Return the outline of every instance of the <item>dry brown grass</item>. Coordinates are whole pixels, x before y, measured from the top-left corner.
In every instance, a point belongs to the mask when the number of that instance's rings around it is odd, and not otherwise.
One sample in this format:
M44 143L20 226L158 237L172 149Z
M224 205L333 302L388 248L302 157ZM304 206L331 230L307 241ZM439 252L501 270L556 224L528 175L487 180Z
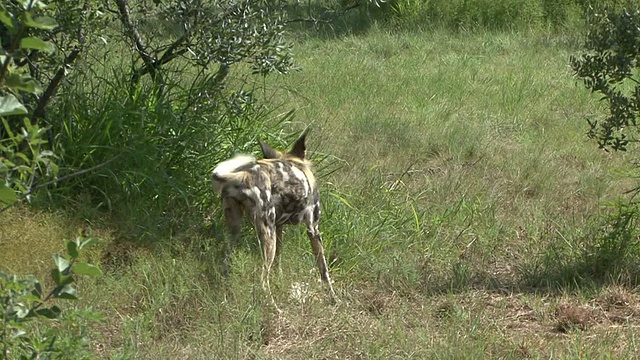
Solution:
M0 270L20 275L31 274L42 280L48 279L50 269L53 265L52 257L53 253L64 253L66 249L65 245L67 240L71 240L80 234L100 238L99 246L89 251L86 255L99 264L99 258L103 248L113 241L113 231L105 226L92 227L63 211L51 211L37 210L25 205L21 205L12 208L4 212L0 218Z
M485 341L484 356L514 358L548 357L552 354L572 356L574 348L583 346L587 349L594 349L614 337L620 340L620 347L606 349L614 357L628 354L636 324L640 319L637 309L632 309L640 299L640 294L628 290L624 292L624 304L611 298L619 295L620 288L606 288L602 295L579 302L575 297L477 291L462 294L406 299L383 291L353 290L351 299L339 307L324 307L324 313L318 310L318 304L288 307L283 314L265 317L263 331L264 343L259 348L258 353L273 359L292 359L322 353L326 359L351 359L368 358L372 351L384 349L383 355L391 357L429 356L446 344L460 347L459 356L466 353L459 341L469 341L474 347ZM625 323L619 323L620 312L626 313ZM603 303L611 305L610 310L604 310Z
M26 206L16 206L4 212L0 218L0 258L0 270L23 275L32 274L42 278L48 271L52 264L52 254L65 250L65 239L71 239L77 230L74 225L63 212L48 212L33 210Z

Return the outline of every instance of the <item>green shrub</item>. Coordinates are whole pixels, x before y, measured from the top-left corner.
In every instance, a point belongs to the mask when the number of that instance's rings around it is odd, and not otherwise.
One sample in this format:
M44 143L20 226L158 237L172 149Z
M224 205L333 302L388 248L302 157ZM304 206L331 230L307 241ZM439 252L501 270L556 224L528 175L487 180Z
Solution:
M571 56L571 64L576 76L582 80L586 88L599 95L601 100L605 101L609 111L605 118L586 119L590 124L589 137L595 139L601 148L625 151L636 143L638 128L637 122L640 117L640 88L638 75L640 68L640 50L638 46L640 39L640 5L631 1L624 1L611 5L602 5L591 9L589 13L588 32L583 53L578 56Z
M72 199L77 194L84 194L97 209L112 211L126 219L143 233L153 229L167 229L173 226L188 225L188 219L202 219L211 206L210 170L221 160L238 152L252 152L258 135L264 135L268 120L273 124L289 119L290 114L279 116L260 103L252 91L216 92L209 88L206 78L196 79L187 93L178 85L164 87L165 94L160 96L155 85L143 85L127 94L127 76L114 74L109 81L103 81L101 91L93 93L79 86L68 95L77 99L60 105L55 116L64 120L64 127L57 137L58 152L68 172L90 168L94 171L69 181L59 187L53 195ZM190 94L199 94L197 99Z
M66 357L81 358L91 358L88 348L88 326L100 318L97 313L87 309L71 310L63 310L59 301L74 300L78 298L74 283L78 275L99 276L103 273L94 265L78 260L83 250L95 244L96 239L79 237L74 241L67 241L67 256L54 255L55 267L51 271L52 282L56 285L49 293L45 293L39 281L32 276L21 278L0 271L0 303L2 314L0 325L0 352L4 359L19 359L53 358L57 354L62 354ZM53 320L60 320L55 326Z

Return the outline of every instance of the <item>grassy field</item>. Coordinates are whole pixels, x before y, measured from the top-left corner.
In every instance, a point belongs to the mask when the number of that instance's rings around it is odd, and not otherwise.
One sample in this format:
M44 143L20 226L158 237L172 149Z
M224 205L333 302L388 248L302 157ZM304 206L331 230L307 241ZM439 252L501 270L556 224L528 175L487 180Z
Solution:
M104 321L93 327L93 356L117 359L141 358L156 359L268 358L281 359L434 358L438 359L521 358L638 358L640 303L633 270L595 267L620 259L614 247L602 261L584 255L608 245L602 219L615 218L617 209L606 206L635 184L626 176L630 155L602 152L586 138L586 117L600 115L602 105L573 78L567 59L580 50L571 38L539 32L477 33L430 32L393 34L375 27L365 34L335 38L302 36L296 41L295 54L302 71L268 81L267 86L278 91L273 101L284 111L296 108L296 117L287 130L293 132L311 126L309 139L312 157L325 159L317 165L324 204L321 226L340 304L331 306L314 268L310 247L303 229L290 228L285 235L283 275L273 280L275 297L283 313L276 314L262 296L259 284L260 260L253 231L245 230L246 246L236 252L230 279L222 278L213 259L219 254L221 235L212 236L198 229L178 234L158 234L152 246L121 240L118 229L105 221L93 220L92 229L103 241L101 248L90 254L106 272L100 280L84 279L80 282L81 306L90 306L106 315ZM2 264L12 272L44 274L51 255L86 220L63 211L52 213L17 207L1 218L0 250L14 260ZM17 256L6 244L19 233L25 246L48 250Z

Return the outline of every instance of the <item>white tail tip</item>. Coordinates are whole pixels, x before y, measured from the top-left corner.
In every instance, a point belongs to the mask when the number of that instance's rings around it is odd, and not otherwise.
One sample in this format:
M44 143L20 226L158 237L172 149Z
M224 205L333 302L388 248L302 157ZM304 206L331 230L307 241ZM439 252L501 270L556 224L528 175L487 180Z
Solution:
M224 176L235 172L238 168L255 162L255 157L248 155L242 155L237 155L231 159L219 163L213 171L213 175L220 177L224 177Z

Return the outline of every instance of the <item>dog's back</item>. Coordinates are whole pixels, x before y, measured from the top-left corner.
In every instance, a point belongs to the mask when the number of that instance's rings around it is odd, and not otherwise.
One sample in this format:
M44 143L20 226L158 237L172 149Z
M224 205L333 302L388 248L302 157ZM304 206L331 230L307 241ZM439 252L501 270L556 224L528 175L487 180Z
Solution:
M320 206L319 193L317 189L314 176L310 169L308 162L291 159L270 159L256 160L248 156L239 156L218 165L212 175L212 182L215 191L220 193L224 197L234 198L245 206L244 210L252 213L258 211L275 211L275 221L278 225L283 224L298 224L303 221L305 215L310 214L314 220L319 218Z
M278 225L283 224L298 224L303 221L305 216L312 216L312 219L318 219L320 210L319 199L319 194L315 184L315 179L310 170L310 166L307 162L288 159L266 159L258 161L258 164L269 174L272 202L276 212L276 222Z

